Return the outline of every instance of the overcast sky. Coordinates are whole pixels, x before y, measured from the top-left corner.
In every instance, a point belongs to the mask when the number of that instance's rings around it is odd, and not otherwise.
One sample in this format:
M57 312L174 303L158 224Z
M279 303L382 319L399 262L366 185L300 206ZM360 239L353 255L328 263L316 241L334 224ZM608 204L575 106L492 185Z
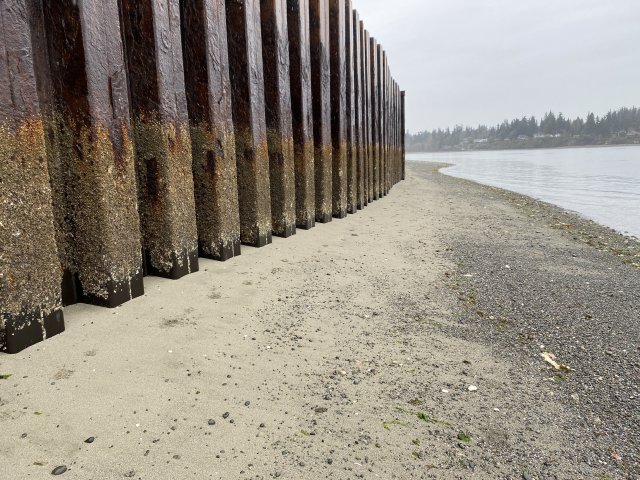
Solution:
M407 129L412 132L456 125L496 124L507 118L540 115L549 110L560 111L572 117L592 111L598 115L622 106L640 106L640 0L352 0L368 29L386 48L393 74L407 94Z

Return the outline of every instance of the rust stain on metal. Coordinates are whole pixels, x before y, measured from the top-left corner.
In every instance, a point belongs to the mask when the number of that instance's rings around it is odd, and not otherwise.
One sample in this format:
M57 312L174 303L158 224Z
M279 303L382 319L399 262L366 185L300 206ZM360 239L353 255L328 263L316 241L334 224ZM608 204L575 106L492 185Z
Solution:
M309 10L309 0L287 0L287 16L290 66L290 82L294 147L295 174L296 214L296 223L299 228L309 229L315 227L315 183L312 91Z
M365 155L366 159L365 170L365 206L373 201L373 161L374 157L372 124L373 114L372 104L371 77L370 34L363 28L363 22L361 22L361 31L363 43L363 79L365 100L364 103L365 110L364 114L365 126Z
M296 205L294 159L294 146L291 101L287 15L287 0L261 0L262 54L265 67L264 72L267 139L269 150L271 193L271 204L273 231L275 235L286 238L296 233Z
M195 0L181 2L181 12L187 98L191 131L194 185L196 202L196 213L200 255L205 257L224 261L240 254L240 217L239 213L235 137L233 125L231 91L227 45L227 33L225 0Z
M46 121L50 147L49 164L54 192L54 207L57 212L61 261L68 278L75 278L80 299L93 303L114 306L142 294L141 259L133 148L130 132L127 84L116 0L85 0L81 8L72 0L43 0L43 9L51 83L50 115Z
M309 8L311 58L312 86L315 165L316 221L326 223L331 221L333 210L332 174L333 166L333 150L331 130L331 91L330 58L329 7L328 0L310 0Z
M145 262L148 273L176 279L198 270L198 248L192 163L192 150L184 79L181 41L179 0L119 0L121 10L135 138L136 166L138 185L138 197Z
M226 8L233 107L233 117L235 129L241 228L241 242L257 247L261 247L271 243L272 229L269 164L269 154L266 128L260 9L259 0L226 0Z
M346 49L345 0L329 0L330 62L330 74L331 82L330 86L331 108L331 131L333 151L332 182L332 215L337 218L346 218L348 209L347 140L347 68Z
M357 174L358 158L359 154L356 127L357 116L356 112L355 79L356 74L355 57L354 15L351 0L344 1L345 23L345 53L346 75L345 79L346 89L346 139L347 153L346 166L347 188L347 212L354 215L358 211L357 190L358 175Z

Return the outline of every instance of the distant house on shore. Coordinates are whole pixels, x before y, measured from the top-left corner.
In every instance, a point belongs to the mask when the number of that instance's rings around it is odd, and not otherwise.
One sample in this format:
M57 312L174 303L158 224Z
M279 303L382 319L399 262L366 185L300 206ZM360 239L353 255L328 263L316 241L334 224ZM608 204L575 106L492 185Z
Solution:
M474 140L474 144L484 144L488 143L488 139L484 138L485 139L478 139Z

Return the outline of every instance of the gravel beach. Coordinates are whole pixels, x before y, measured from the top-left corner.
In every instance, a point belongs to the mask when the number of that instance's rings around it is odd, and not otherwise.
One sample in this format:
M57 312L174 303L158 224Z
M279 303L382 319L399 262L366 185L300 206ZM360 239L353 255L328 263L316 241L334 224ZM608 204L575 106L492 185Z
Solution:
M178 282L145 278L146 295L113 311L80 304L64 310L68 331L15 356L0 355L0 479L42 479L57 471L65 479L408 479L638 479L640 468L640 245L597 224L529 198L439 174L437 164L409 163L406 181L363 211L261 249L243 248L243 255L224 264L201 260L201 271Z

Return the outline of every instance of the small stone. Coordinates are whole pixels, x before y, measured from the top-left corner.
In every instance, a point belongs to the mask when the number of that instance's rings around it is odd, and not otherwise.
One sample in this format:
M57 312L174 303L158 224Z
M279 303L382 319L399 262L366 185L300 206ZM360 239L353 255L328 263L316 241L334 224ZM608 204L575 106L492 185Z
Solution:
M60 475L64 474L67 470L67 467L63 465L57 467L52 471L52 475Z
M87 438L84 442L84 443L91 444L95 441L95 437L91 437Z
M468 387L468 389L470 392L474 392L478 390L478 387L472 385Z
M230 413L229 412L225 412L222 416L223 419L227 419L230 415Z
M208 421L208 425L210 426L214 426L216 423L214 419L209 419Z
M523 475L523 479L526 480L533 480L533 476L532 478L527 472L524 472Z
M250 401L246 401L244 405L247 407L250 406Z
M331 465L333 462L333 460L329 458L328 460L327 458L327 464Z
M21 436L22 439L23 437L23 439L27 437L27 433L23 433Z
M314 409L315 413L320 414L325 413L329 410L327 408L323 407L318 407Z
M259 426L259 428L264 428L267 426L263 423L262 422Z

